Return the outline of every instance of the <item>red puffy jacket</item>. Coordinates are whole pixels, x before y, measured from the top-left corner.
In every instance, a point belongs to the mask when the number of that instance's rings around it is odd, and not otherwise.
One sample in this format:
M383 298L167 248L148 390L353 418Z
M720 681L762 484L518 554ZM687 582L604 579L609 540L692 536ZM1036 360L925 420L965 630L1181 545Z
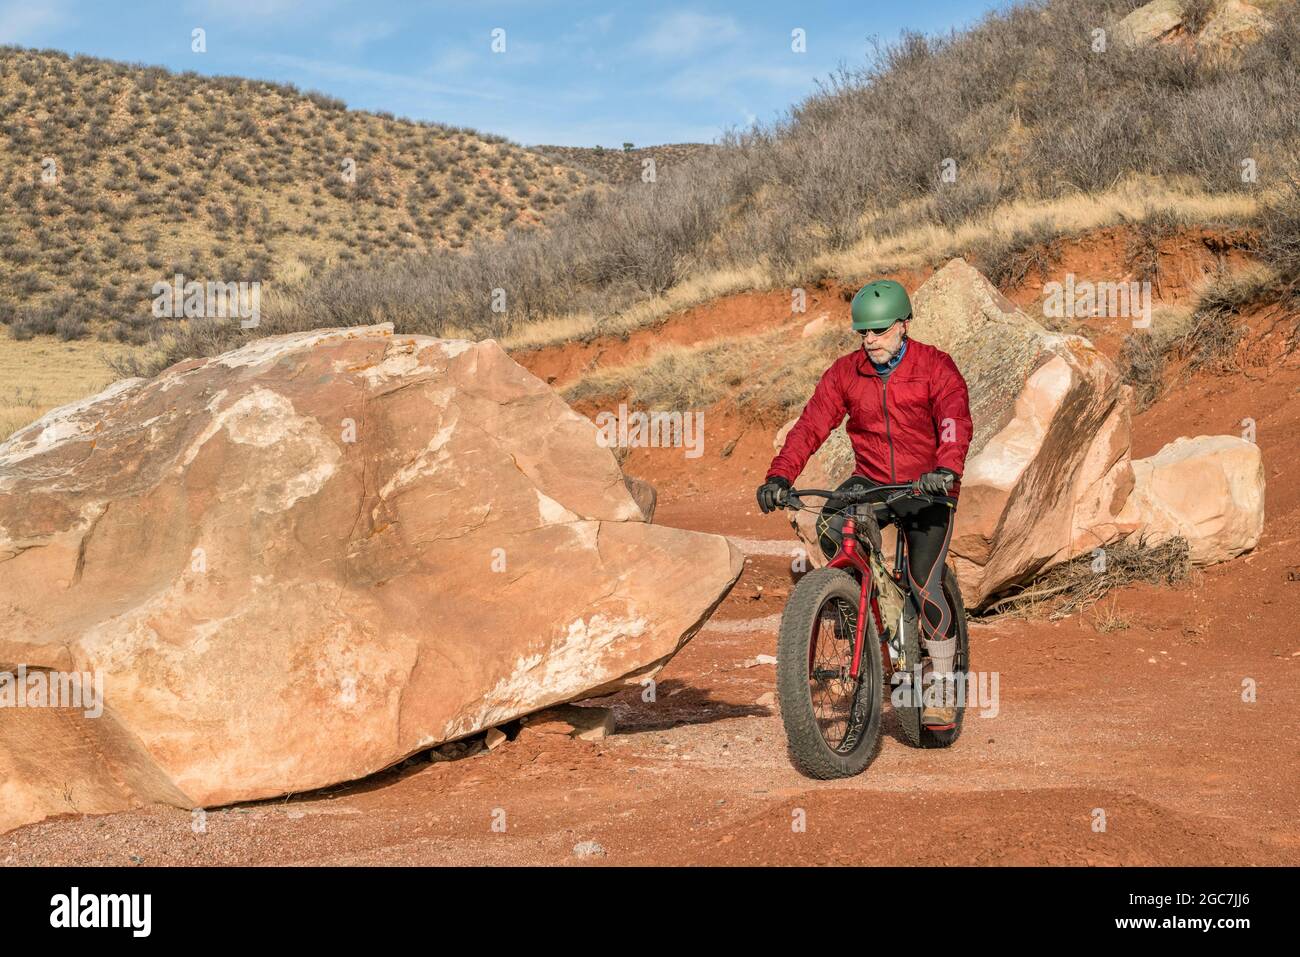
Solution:
M973 430L966 382L951 357L940 349L909 338L905 353L893 371L883 380L861 348L836 360L823 376L768 471L768 477L780 476L794 483L810 457L848 414L847 431L855 453L855 473L881 483L907 483L940 466L950 469L959 477L950 494L957 495Z

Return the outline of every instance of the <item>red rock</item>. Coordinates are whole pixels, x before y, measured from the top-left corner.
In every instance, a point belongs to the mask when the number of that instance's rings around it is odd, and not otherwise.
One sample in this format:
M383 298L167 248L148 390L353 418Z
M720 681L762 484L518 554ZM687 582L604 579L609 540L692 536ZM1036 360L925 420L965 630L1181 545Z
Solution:
M123 380L93 398L51 412L0 445L0 666L102 672L107 706L101 719L0 708L0 829L69 810L105 811L148 800L195 808L297 792L363 777L414 754L568 700L612 692L658 671L695 632L738 577L743 558L723 537L646 524L610 450L598 446L595 427L495 344L393 335L387 325L266 338L214 359L183 363L149 380Z

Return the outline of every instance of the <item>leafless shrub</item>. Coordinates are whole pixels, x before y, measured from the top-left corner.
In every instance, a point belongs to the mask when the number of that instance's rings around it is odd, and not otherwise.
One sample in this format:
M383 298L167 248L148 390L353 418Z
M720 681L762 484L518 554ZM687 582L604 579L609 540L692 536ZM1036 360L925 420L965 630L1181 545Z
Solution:
M1160 276L1160 245L1189 224L1185 216L1172 208L1146 209L1142 216L1125 220L1128 227L1125 245L1124 266L1131 276L1138 281L1150 281L1158 287Z
M1243 309L1258 300L1266 288L1266 281L1258 273L1233 273L1222 271L1217 273L1199 294L1188 332L1175 343L1177 353L1189 359L1194 367L1215 369L1223 371L1231 367L1231 354L1244 333L1244 325L1236 320Z
M971 257L980 270L999 288L1012 288L1018 286L1034 271L1040 279L1046 279L1052 266L1060 258L1060 238L1056 226L1049 221L1040 221L1029 227L1015 229L1009 233L991 232L969 250Z
M1158 398L1163 386L1163 380L1171 345L1167 340L1149 332L1135 332L1126 336L1117 359L1123 381L1133 387L1135 403L1139 411L1148 407Z
M1157 310L1152 328L1129 334L1122 344L1118 359L1122 380L1133 386L1139 410L1148 407L1161 393L1166 370L1172 360L1185 360L1194 368L1206 368L1223 371L1232 369L1232 355L1246 328L1239 318L1243 309L1268 297L1273 283L1272 274L1266 270L1234 273L1222 271L1213 275L1199 293L1188 316L1180 321L1175 309L1167 313Z
M1300 299L1300 172L1293 172L1278 196L1265 206L1260 217L1260 235L1257 252L1261 259L1276 271L1281 294L1293 304Z
M1091 553L1053 567L1029 584L988 604L985 615L1060 619L1087 608L1115 588L1137 582L1173 587L1189 581L1191 570L1187 539L1176 537L1152 546L1141 539L1125 539L1104 549L1104 564L1100 567Z

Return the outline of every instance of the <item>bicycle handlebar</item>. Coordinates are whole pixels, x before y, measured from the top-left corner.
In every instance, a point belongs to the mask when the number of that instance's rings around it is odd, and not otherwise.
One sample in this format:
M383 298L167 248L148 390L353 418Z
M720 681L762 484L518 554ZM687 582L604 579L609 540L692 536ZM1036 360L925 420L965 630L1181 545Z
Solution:
M843 492L819 489L793 489L788 490L787 508L798 509L803 507L802 496L811 496L829 499L835 498L847 505L862 504L870 504L874 507L889 506L895 502L908 497L916 498L931 504L943 504L954 508L957 500L953 497L945 495L939 496L928 494L917 489L910 483L903 484L881 485L847 490ZM870 497L883 492L893 493L882 501L871 502Z

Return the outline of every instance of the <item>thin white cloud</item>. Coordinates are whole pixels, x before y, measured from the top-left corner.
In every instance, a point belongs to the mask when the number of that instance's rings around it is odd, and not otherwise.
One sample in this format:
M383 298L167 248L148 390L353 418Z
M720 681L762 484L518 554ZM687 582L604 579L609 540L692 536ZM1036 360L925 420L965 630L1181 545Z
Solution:
M262 21L280 19L288 14L305 12L306 5L304 0L194 0L189 5L189 9L197 15L208 16L221 20L227 19L240 24L252 21Z
M613 11L593 17L582 19L576 22L570 30L560 36L561 43L579 44L592 41L607 36L613 28L615 17Z
M733 41L741 35L741 28L732 16L713 16L687 11L679 11L664 18L648 33L638 39L634 45L640 51L661 57L680 57L689 56Z
M478 58L474 53L464 48L453 48L444 51L435 58L431 67L431 72L436 75L453 75L462 73L475 64Z
M61 4L50 2L38 4L25 0L14 0L0 5L0 44L32 44L57 31L70 25L71 21Z
M263 54L256 57L259 62L301 71L329 79L348 82L369 84L375 87L435 96L454 96L496 101L528 102L525 98L512 91L455 85L436 82L407 74L401 74L286 54Z
M352 23L334 30L331 35L332 42L337 46L355 50L359 50L372 43L388 38L396 32L396 25L388 21L375 20Z

